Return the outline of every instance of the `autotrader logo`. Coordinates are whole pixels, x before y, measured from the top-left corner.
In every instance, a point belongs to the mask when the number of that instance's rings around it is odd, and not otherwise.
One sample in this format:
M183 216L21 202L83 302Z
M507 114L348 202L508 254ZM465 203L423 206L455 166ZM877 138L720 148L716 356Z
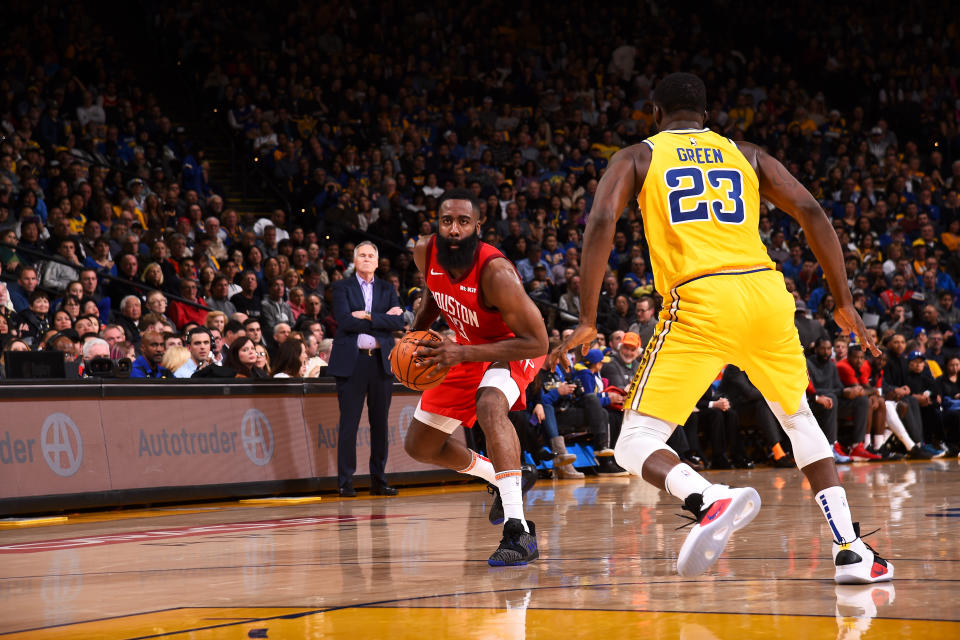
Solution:
M83 456L82 439L78 428L72 419L66 414L58 412L48 416L44 422L41 433L41 447L44 458L50 468L57 474L63 477L69 477L76 473L81 464Z
M244 449L249 459L258 466L265 466L272 457L274 443L272 429L268 419L262 412L257 409L251 408L246 411L241 422L241 437Z

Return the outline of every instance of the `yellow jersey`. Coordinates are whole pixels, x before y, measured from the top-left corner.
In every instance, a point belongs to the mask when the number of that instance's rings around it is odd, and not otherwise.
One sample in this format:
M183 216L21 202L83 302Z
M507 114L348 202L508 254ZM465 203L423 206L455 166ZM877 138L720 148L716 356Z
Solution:
M697 130L665 130L643 141L651 148L651 160L638 200L649 248L656 289L666 297L673 288L701 275L752 268L775 268L759 236L759 181L755 170L732 141L707 129Z

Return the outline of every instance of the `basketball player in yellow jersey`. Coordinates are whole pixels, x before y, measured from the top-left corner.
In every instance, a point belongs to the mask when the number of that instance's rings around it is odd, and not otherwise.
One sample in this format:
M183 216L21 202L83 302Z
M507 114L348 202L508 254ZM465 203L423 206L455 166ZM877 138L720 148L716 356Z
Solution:
M818 202L778 161L751 143L735 143L705 128L706 91L703 82L692 74L674 73L659 81L654 92L654 116L661 133L616 153L601 180L587 221L582 253L580 325L554 353L556 357L582 344L585 350L596 335L597 302L617 219L631 199L638 198L650 251L656 287L665 297L656 332L647 346L634 379L615 452L617 463L683 501L696 520L679 552L677 566L680 575L698 575L713 566L733 532L749 523L760 509L760 497L754 489L712 484L688 466L665 443L677 424L685 422L699 398L726 362L743 369L763 394L792 442L795 460L810 483L832 534L836 583L870 583L893 579L894 568L860 539L858 523L853 523L830 447L806 401L807 367L793 319L796 305L760 240L758 226L760 197L771 202L798 220L836 298L835 320L844 331L856 333L862 344L879 355L852 303L837 236Z

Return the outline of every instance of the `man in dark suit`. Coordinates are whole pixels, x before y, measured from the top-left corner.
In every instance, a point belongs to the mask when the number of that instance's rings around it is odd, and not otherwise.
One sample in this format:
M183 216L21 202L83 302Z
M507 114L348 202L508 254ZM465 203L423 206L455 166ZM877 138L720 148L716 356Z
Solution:
M402 310L395 288L388 282L374 277L379 258L377 247L367 240L357 245L354 251L355 274L333 284L333 312L338 324L327 373L336 377L340 414L338 444L338 482L340 495L346 497L356 496L351 480L356 468L356 440L364 399L366 395L371 435L371 454L370 459L371 493L375 495L397 495L397 490L387 484L385 471L388 449L388 428L387 419L394 380L388 358L394 343L392 331L404 329Z

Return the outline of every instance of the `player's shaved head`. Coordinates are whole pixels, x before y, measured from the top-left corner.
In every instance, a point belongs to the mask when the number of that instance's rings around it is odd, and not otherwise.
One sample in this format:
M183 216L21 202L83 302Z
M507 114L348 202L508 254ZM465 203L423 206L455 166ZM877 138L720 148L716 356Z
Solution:
M654 91L654 104L660 108L666 116L679 111L690 111L700 114L706 111L706 89L702 80L695 75L688 73L678 73L669 74L657 84Z

